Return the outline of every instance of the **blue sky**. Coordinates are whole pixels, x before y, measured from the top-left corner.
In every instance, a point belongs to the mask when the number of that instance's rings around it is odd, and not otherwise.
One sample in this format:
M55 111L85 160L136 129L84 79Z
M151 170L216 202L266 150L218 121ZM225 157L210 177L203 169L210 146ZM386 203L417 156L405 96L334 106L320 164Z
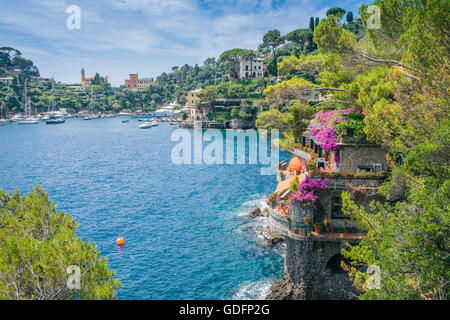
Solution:
M201 64L208 57L218 57L223 51L237 47L241 48L256 49L264 33L271 29L277 28L284 34L298 28L308 27L310 16L324 17L327 9L337 6L351 11L356 15L360 5L369 1L271 0L105 0L77 1L73 0L0 0L0 46L11 46L20 50L26 58L32 59L38 67L42 76L47 77L54 75L56 80L68 83L80 83L80 71L83 66L88 76L92 76L96 72L108 76L113 86L121 85L129 73L138 72L140 77L155 77L162 72L169 72L173 66ZM66 11L70 5L78 5L81 10L81 29L67 29L66 22L69 15Z

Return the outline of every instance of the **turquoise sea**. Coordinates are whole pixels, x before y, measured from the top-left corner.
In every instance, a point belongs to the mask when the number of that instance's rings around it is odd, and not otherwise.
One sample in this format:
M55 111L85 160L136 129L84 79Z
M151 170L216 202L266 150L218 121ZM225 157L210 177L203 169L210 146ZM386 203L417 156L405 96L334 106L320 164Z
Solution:
M257 234L266 227L264 218L251 219L245 215L251 207L265 205L265 200L276 188L276 177L260 175L260 165L176 165L171 162L171 149L178 143L170 141L171 133L178 128L165 123L147 130L139 129L139 122L134 118L128 123L121 123L122 117L86 121L71 118L61 125L37 125L21 126L12 123L0 128L0 188L12 191L17 188L22 192L27 192L37 183L47 190L58 209L63 210L79 221L78 235L83 239L95 242L98 249L109 260L108 265L115 271L123 286L118 293L118 299L248 299L263 298L272 283L283 276L284 246L267 247L263 238ZM123 248L116 248L115 239L122 234L126 242ZM288 156L280 154L280 161Z

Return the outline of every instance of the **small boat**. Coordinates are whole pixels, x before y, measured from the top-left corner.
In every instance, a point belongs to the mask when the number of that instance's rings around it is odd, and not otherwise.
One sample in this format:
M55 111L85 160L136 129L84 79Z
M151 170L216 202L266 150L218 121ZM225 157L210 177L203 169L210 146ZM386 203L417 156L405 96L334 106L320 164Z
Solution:
M5 126L6 122L6 120L2 119L0 119L0 126Z
M37 118L32 117L28 117L23 120L17 121L17 124L20 125L26 125L37 124L39 123L39 119Z
M152 123L148 122L145 122L138 127L141 129L148 129L152 127L153 126Z
M152 127L160 125L155 121L152 121L151 124Z
M125 119L121 121L123 122L121 123L127 123L131 120L127 119Z
M178 122L173 121L169 123L171 124L169 125L178 125Z
M65 122L65 119L63 118L59 118L53 117L55 118L50 117L49 119L45 120L45 123L48 124L60 124Z
M11 122L15 122L20 121L24 119L22 115L18 114L20 115L14 115L10 120Z

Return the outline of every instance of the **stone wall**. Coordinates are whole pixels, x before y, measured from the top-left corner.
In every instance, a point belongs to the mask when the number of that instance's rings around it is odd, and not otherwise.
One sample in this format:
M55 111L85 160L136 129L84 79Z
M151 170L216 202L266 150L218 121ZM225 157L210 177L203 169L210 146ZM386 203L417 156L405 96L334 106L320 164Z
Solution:
M254 128L254 123L250 122L247 122L239 120L235 120L220 122L214 122L197 120L193 121L192 120L188 121L184 121L180 123L180 128L192 128L215 129L224 129L229 128L237 130L237 129L241 129L245 130Z
M287 236L289 232L289 223L288 219L281 215L277 213L271 208L269 208L268 222L269 228L270 230L279 234L283 236Z
M357 165L361 164L365 164L382 163L382 171L387 171L386 150L376 145L351 145L342 144L340 147L340 157L339 172L346 172L357 173Z
M276 300L285 300L289 299L300 300L342 300L355 299L358 294L347 274L340 267L340 261L344 258L340 255L341 249L345 247L345 242L341 239L325 239L312 237L295 239L290 237L286 237L287 247L284 276L283 279L272 287L269 294L265 299Z

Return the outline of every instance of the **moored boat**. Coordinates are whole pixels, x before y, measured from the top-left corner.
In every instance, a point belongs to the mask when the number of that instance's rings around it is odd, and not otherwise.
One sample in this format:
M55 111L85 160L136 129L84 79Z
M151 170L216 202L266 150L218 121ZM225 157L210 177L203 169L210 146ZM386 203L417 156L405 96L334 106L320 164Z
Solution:
M153 126L152 123L148 122L145 122L138 127L141 129L148 129L152 127Z
M58 118L54 117L56 118L50 118L46 120L45 121L46 124L60 124L65 122L65 119L63 118Z
M24 119L16 122L18 123L16 124L21 125L26 125L37 124L39 123L39 119L34 117L28 117Z

